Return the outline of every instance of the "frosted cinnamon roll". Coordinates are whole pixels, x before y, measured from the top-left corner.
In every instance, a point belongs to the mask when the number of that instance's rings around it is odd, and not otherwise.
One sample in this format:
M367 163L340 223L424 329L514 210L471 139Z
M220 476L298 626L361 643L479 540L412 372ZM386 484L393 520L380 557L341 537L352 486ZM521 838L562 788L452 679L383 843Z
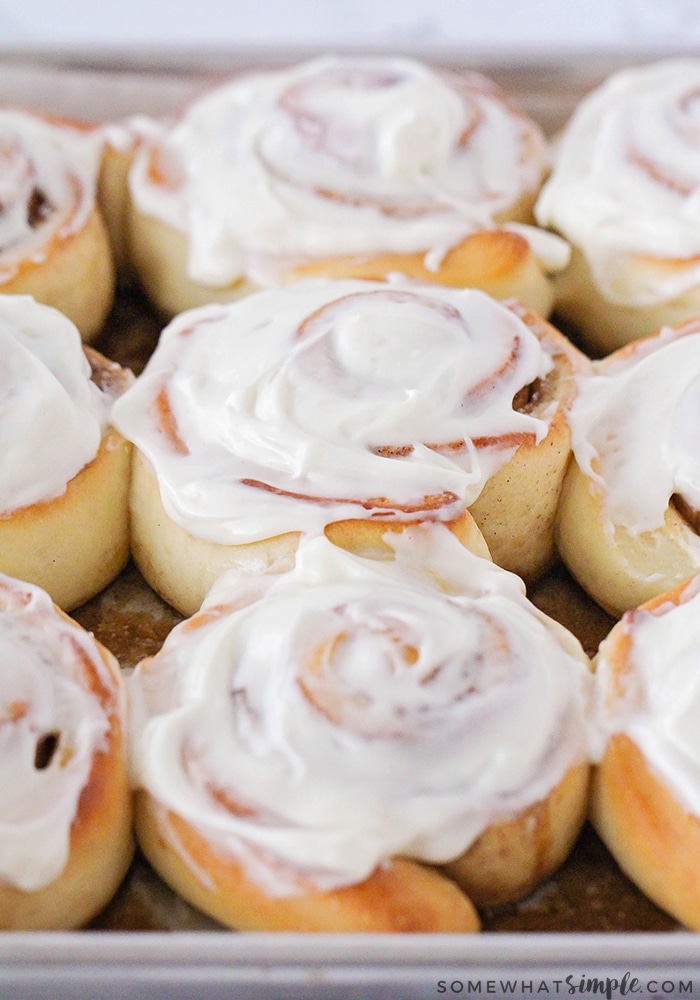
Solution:
M599 833L624 871L655 903L688 927L700 931L700 884L697 859L700 855L700 752L695 721L699 706L697 660L700 614L700 577L696 576L638 608L628 611L601 646L597 659L596 717L600 743L592 793L592 816Z
M84 340L91 341L101 328L113 300L114 278L110 242L95 198L103 145L99 130L65 120L48 119L21 109L0 106L0 292L6 294L27 294L60 310L76 324Z
M108 584L124 566L129 554L128 507L130 445L109 423L114 400L131 381L131 374L82 344L78 330L65 316L28 296L0 296L0 571L43 587L64 610L78 606Z
M700 321L694 320L675 328L664 328L656 335L630 344L595 364L595 374L582 381L570 412L573 458L565 479L557 521L556 534L559 551L574 576L597 602L616 616L668 589L700 569L700 539L698 535L700 500L700 465L696 429L700 400Z
M292 555L300 534L328 533L348 548L381 549L385 528L423 520L446 523L464 531L464 510L469 507L497 561L530 577L543 569L553 554L553 520L570 445L565 413L581 358L568 341L542 320L514 305L500 304L482 292L412 284L404 280L383 283L316 280L265 291L230 304L211 305L182 314L168 325L143 374L114 407L114 423L137 448L132 484L132 549L148 582L180 610L191 615L220 569L252 559L269 565Z
M44 591L0 574L0 831L0 930L61 929L83 925L109 901L125 874L133 853L131 790L128 783L125 724L125 691L115 658L89 634L58 610Z
M392 271L447 285L480 287L499 298L515 296L544 316L552 305L551 272L564 266L569 254L566 243L532 227L532 206L548 166L548 150L542 133L492 82L475 73L436 71L406 58L319 58L292 68L244 75L209 91L170 122L153 124L136 157L129 181L133 206L132 249L140 276L153 301L170 316L188 308L311 275L380 279Z
M664 324L676 324L700 313L700 229L697 222L700 199L700 130L698 126L698 95L700 91L700 60L685 58L627 69L615 74L583 100L559 140L552 171L534 209L538 222L562 234L574 247L570 266L556 278L556 312L579 327L586 347L603 355L634 339L653 334Z
M137 788L137 837L150 862L178 892L227 925L252 930L325 930L436 931L477 929L469 897L479 905L523 895L565 858L585 815L588 769L585 720L590 679L588 660L574 638L527 602L521 580L467 551L449 531L418 528L391 538L392 557L380 562L355 556L318 537L301 544L294 569L276 576L222 576L198 613L173 630L158 655L143 661L129 679L133 779Z

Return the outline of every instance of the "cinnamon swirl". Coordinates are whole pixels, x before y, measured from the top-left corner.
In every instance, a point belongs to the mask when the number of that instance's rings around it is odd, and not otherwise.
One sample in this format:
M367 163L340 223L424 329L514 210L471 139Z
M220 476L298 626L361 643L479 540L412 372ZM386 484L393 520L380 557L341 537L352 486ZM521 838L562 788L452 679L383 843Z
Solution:
M153 301L169 316L209 301L224 301L256 289L311 275L380 279L392 271L458 287L478 286L499 298L514 296L545 316L552 303L551 272L564 266L569 254L567 244L532 226L532 207L548 166L548 149L539 127L511 104L495 84L476 73L436 71L406 58L321 58L287 69L246 75L215 88L145 137L129 178L133 205L132 248L140 276Z
M82 344L77 328L61 313L26 296L0 296L0 350L3 361L0 371L0 571L43 587L64 610L78 606L109 583L124 566L129 554L128 507L130 445L110 424L111 406L131 380L131 374Z
M266 566L292 556L300 534L326 533L352 549L382 549L385 530L415 521L447 522L463 532L465 508L472 512L496 561L531 578L542 572L554 556L553 521L570 445L565 412L582 359L568 341L542 320L516 306L498 303L483 292L414 284L399 278L386 283L316 279L258 293L227 305L213 305L184 313L166 328L145 371L115 406L114 423L137 448L132 484L132 550L148 582L186 615L194 612L218 571L253 560Z
M700 464L696 430L700 401L700 321L694 320L675 328L666 327L654 336L630 343L594 365L594 374L582 380L570 413L574 458L567 473L557 516L556 534L558 549L571 572L598 603L617 616L681 582L700 568L700 539L698 535L700 500Z
M301 543L294 569L274 576L222 576L198 613L174 629L157 655L142 662L128 680L132 710L131 761L137 791L137 837L149 861L178 892L226 925L252 930L447 931L478 929L472 905L454 883L480 904L524 895L565 858L585 815L588 772L585 719L591 674L577 640L527 602L521 580L466 550L447 529L422 526L390 538L394 557L380 562L349 554L321 536Z
M597 657L596 704L601 745L593 782L592 813L596 828L623 870L658 905L688 927L700 931L700 881L697 874L700 851L700 758L695 720L698 712L697 658L700 603L700 577L696 576L638 608L627 612L601 646Z
M133 852L131 792L127 776L124 687L118 666L113 656L90 635L57 609L44 591L0 574L0 883L0 930L63 929L83 925L110 900L129 866Z
M102 153L102 140L99 130L70 121L45 118L23 109L0 107L0 292L6 294L26 294L58 309L73 321L86 341L92 340L101 328L113 301L114 273L109 238L95 198Z
M556 312L578 327L588 350L604 355L628 342L655 333L663 324L675 324L700 314L700 242L698 218L700 199L700 127L699 122L700 60L684 58L618 71L580 103L559 141L551 175L540 194L535 211L538 222L562 234L574 247L570 266L555 278Z

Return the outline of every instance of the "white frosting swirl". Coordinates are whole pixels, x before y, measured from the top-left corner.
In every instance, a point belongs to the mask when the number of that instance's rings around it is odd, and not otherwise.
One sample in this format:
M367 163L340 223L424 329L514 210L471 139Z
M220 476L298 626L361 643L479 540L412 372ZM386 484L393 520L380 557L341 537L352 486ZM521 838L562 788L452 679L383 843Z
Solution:
M677 59L620 71L581 102L564 132L557 149L553 171L538 200L535 213L539 225L550 225L583 251L601 293L611 302L635 307L673 299L700 283L700 59Z
M80 796L90 776L94 755L105 748L111 713L123 714L123 694L117 669L110 673L89 634L56 612L46 592L0 574L0 881L28 892L43 888L61 874L69 857L71 827L77 814Z
M84 353L79 332L69 320L55 309L35 302L30 296L0 295L0 496L0 514L6 514L33 503L53 498L63 493L68 482L97 454L103 429L107 425L112 399L90 380L90 365Z
M128 681L132 714L132 766L135 783L147 789L161 805L184 818L219 850L234 857L271 896L290 895L310 886L326 889L363 880L384 860L399 854L439 863L458 857L486 827L544 798L572 764L586 759L586 714L590 677L587 660L575 638L528 603L521 580L465 550L446 528L411 528L404 537L386 536L396 551L396 561L376 562L348 554L321 537L301 544L295 568L284 575L241 579L236 573L220 578L197 615L171 633L157 657L142 662Z
M601 754L611 734L624 733L640 748L652 769L661 774L688 811L700 818L700 577L696 576L687 583L679 603L665 602L653 611L632 610L624 615L615 635L601 644L596 668L595 695L597 729ZM619 662L620 629L629 642L624 669Z
M50 252L53 240L67 238L84 224L94 207L96 184L103 140L98 130L74 127L66 123L56 123L20 109L0 108L0 280L7 280L17 272L23 261L40 262Z
M581 468L602 490L604 512L610 523L623 525L634 534L660 527L672 496L678 493L694 510L700 510L700 444L696 430L700 413L700 324L696 320L677 329L665 328L655 337L646 339L599 364L597 374L582 379L569 414L574 455Z
M241 543L293 531L317 532L330 522L346 518L403 519L413 516L452 519L477 497L488 477L510 457L521 440L541 440L548 432L548 420L512 409L515 393L552 369L548 348L513 310L478 291L432 287L400 280L390 283L319 280L263 291L226 306L209 306L182 314L167 327L144 372L114 406L113 424L147 456L157 475L167 514L192 534L226 543Z
M496 85L476 74L434 71L407 58L320 58L292 68L243 76L216 88L186 108L174 122L163 125L161 139L151 138L135 161L129 182L136 207L189 235L189 276L204 284L222 286L248 274L258 285L272 284L275 270L307 259L347 254L424 252L452 246L476 229L488 228L523 195L537 190L548 164L546 145L538 127L509 105Z

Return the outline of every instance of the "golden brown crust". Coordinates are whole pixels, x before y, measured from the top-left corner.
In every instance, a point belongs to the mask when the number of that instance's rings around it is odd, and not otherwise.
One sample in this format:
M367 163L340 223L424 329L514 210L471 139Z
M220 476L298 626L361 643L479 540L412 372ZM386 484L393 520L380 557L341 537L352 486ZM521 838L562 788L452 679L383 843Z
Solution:
M91 772L79 800L78 811L71 829L69 859L62 873L45 888L29 893L0 882L0 930L68 929L81 926L102 909L113 896L131 864L134 850L132 794L127 775L125 738L117 712L113 711L110 716L110 727L104 750L95 755ZM117 668L107 652L98 642L98 648L111 676Z
M555 522L563 481L570 458L571 440L567 411L575 396L577 376L588 370L589 362L560 332L531 311L519 310L522 317L540 339L552 349L554 362L552 371L539 387L536 398L528 407L528 413L549 419L549 433L539 442L523 440L510 460L491 477L470 510L485 539L494 562L532 583L550 569L556 559ZM557 408L553 416L550 411L554 404Z
M597 831L625 873L659 906L692 930L700 931L700 820L686 812L655 772L650 768L639 748L625 734L615 734L609 742L604 757L594 773L591 802L591 816Z
M128 225L128 174L132 163L133 153L132 149L120 149L106 141L104 148L98 177L97 194L98 203L108 234L118 282L126 285L135 279L129 244Z
M602 296L594 281L582 251L574 248L567 268L554 278L555 313L570 324L578 333L582 347L594 357L602 357L635 340L652 335L665 325L675 325L700 314L700 288L696 288L675 299L645 306L626 306L610 302Z
M493 824L475 842L462 857L443 867L479 907L496 905L519 900L527 895L567 859L586 817L590 768L587 761L572 765L559 783L543 801L534 804L516 816Z
M230 302L258 289L249 281L240 280L227 287L209 287L195 282L187 273L187 238L182 232L151 216L139 213L131 204L128 210L128 229L131 258L140 282L149 299L165 318L170 318L189 309L215 302Z
M0 284L2 294L25 294L33 296L37 301L57 308L76 324L85 343L91 341L101 329L112 304L114 293L114 268L107 232L99 210L94 207L83 226L65 237L52 240L45 257L34 260L25 257L16 273Z
M133 461L130 498L131 522L131 547L134 558L144 578L160 596L184 615L189 616L198 611L204 597L216 578L227 570L237 568L259 572L281 571L292 566L299 539L299 533L291 533L243 545L223 545L193 536L169 518L163 506L156 477L146 459L136 448Z
M569 570L588 594L615 618L688 578L698 568L692 551L698 549L698 539L690 526L671 505L666 509L663 526L658 529L635 534L623 525L607 524L601 490L580 468L576 461L572 460L565 478L557 515L555 536L558 550Z
M387 535L400 533L417 524L426 525L426 521L406 522L389 524L367 520L350 520L329 523L325 530L326 537L336 545L349 551L354 554L370 558L385 558L392 553L391 545L385 540ZM490 553L484 538L471 515L467 510L462 515L450 522L440 522L457 536L464 547L483 558L490 559Z
M97 456L74 477L60 496L22 508L0 517L0 571L44 588L65 611L77 607L113 580L127 562L129 552L128 498L131 446L115 429L108 429L102 440Z
M478 915L468 898L447 878L439 872L405 859L398 859L378 868L367 880L357 885L326 892L309 891L297 896L278 898L269 896L250 879L235 861L214 851L204 838L177 816L164 810L146 792L138 792L136 799L136 828L140 847L152 865L168 884L197 907L227 926L250 931L407 932L473 932L479 929Z
M387 254L359 257L339 257L321 261L316 261L295 269L290 276L291 280L311 276L381 280L393 273L398 273L427 282L452 287L481 289L497 299L516 298L526 306L543 316L549 316L554 300L553 284L523 236L507 230L492 229L475 232L447 251L435 267L426 266L426 252L407 254Z
M614 733L608 741L602 759L593 771L590 802L590 815L595 828L621 868L640 889L661 908L693 930L700 930L700 819L688 813L661 777L649 763L638 745L625 733ZM605 657L611 669L608 707L625 694L627 675L632 668L633 631L617 625L606 640ZM640 610L660 614L680 604L696 591L684 581L640 605Z
M498 299L515 298L542 316L549 316L554 299L554 287L551 279L523 236L511 231L494 228L473 233L444 254L435 268L426 265L427 250L409 254L391 253L344 257L332 257L311 261L280 275L281 284L307 277L350 278L381 280L394 272L435 284L460 288L472 287L481 289ZM224 287L207 287L191 279L187 272L187 236L158 219L140 213L132 204L128 210L129 243L136 270L148 297L167 318L186 310L212 302L228 302L258 290L259 286L244 277ZM503 216L507 219L530 221L532 197L528 195Z
M135 448L133 463L130 498L131 518L131 548L135 561L148 584L172 606L188 617L198 611L204 597L218 576L230 569L258 572L280 572L292 567L300 536L298 531L242 545L224 545L193 536L169 518L163 506L156 476L144 456ZM390 551L382 536L388 531L399 531L415 522L408 521L400 525L358 519L334 522L327 526L325 534L335 544L357 554L382 558ZM448 525L467 548L484 557L489 558L488 547L470 515L466 512Z

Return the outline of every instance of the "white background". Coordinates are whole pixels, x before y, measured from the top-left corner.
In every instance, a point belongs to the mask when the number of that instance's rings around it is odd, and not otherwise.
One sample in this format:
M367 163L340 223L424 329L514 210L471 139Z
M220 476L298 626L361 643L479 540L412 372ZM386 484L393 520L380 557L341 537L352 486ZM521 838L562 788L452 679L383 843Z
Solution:
M562 48L579 50L676 49L700 51L700 0L229 0L76 0L0 0L0 49L49 46L103 48L140 45L175 47L209 45L219 47L349 46L457 48L477 51L529 52Z

